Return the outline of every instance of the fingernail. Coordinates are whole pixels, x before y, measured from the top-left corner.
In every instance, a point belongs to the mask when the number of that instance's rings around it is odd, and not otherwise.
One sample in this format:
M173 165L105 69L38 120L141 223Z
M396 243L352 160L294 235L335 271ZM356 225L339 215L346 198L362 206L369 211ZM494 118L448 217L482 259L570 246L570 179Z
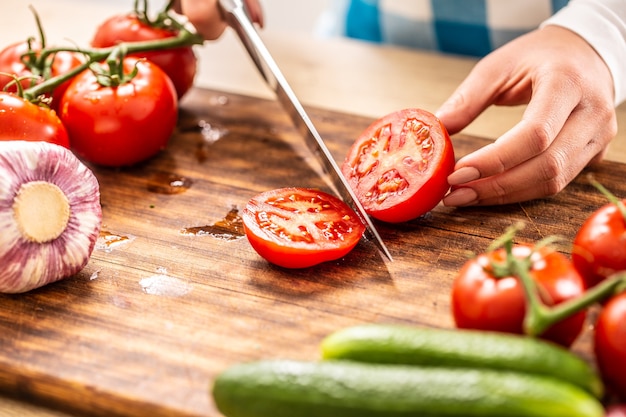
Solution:
M471 205L477 201L478 197L477 193L472 189L467 187L463 187L457 189L453 191L444 198L443 202L445 206L466 206Z
M453 172L453 173L448 176L448 182L451 186L463 184L480 178L480 172L476 168L472 167L463 167Z

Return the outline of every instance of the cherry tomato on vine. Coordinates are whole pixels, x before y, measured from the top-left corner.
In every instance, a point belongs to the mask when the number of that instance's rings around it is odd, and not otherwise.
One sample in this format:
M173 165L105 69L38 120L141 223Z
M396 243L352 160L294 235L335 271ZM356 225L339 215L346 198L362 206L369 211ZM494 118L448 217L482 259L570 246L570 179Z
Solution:
M405 109L385 116L371 124L358 138L352 146L342 166L342 171L366 211L374 218L388 222L397 223L414 219L430 211L442 200L449 188L447 177L452 171L455 163L452 143L444 126L434 115L424 110L416 109Z
M506 258L506 249L500 248L494 251L481 254L466 262L459 272L452 286L452 312L457 327L462 328L523 334L523 325L526 309L526 297L519 279L511 275L497 276L493 264L502 264ZM540 288L543 302L550 306L581 295L585 289L583 280L571 263L564 255L549 248L543 247L538 249L531 254L529 275ZM582 331L586 313L581 311L548 329L541 337L566 346L570 346ZM512 254L518 259L522 259L530 255L533 249L524 245L514 245Z
M177 121L177 96L171 81L159 67L149 61L126 57L123 61L124 74L129 75L136 67L137 73L131 80L116 86L102 86L95 74L89 69L77 75L71 83L62 99L60 116L68 131L72 148L75 153L90 162L101 165L114 167L134 165L153 156L166 147Z
M54 54L49 68L36 68L34 63L28 64L29 61L28 54L32 53L34 58L41 49L41 47L38 43L25 41L12 44L0 51L0 90L6 89L5 91L17 93L17 85L7 86L15 78L6 74L11 74L21 79L21 83L24 88L37 84L49 78L64 74L81 65L83 61L80 55L67 51L60 51ZM52 100L51 107L58 110L62 96L69 85L70 79L55 88L52 94Z
M287 268L304 268L343 257L354 248L365 231L365 227L352 209L340 199L318 190L302 188L282 188L261 193L250 200L242 212L243 224L247 238L254 249L269 262Z
M622 400L626 400L626 292L623 292L609 300L602 308L596 322L594 329L594 350L597 364L601 374L610 390L614 391Z
M95 47L110 47L122 42L130 42L158 40L177 36L177 31L150 25L133 13L122 15L116 15L106 20L99 26L91 43ZM183 47L162 50L141 52L133 55L148 59L159 66L172 80L179 99L192 87L197 67L197 59L192 47Z
M614 273L619 271L626 270L626 221L615 203L610 203L600 208L587 218L578 231L573 242L572 261L585 280L588 287L595 285Z
M67 131L55 111L30 102L20 97L10 93L0 92L0 141L13 140L42 141L53 143L68 148L70 147Z

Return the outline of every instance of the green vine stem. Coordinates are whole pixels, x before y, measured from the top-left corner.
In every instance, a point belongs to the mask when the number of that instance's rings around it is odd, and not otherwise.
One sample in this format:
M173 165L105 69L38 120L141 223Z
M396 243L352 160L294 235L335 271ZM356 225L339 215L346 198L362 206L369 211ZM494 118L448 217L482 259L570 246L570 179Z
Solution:
M40 51L40 59L45 59L53 54L63 51L72 52L82 54L86 57L86 61L81 65L64 74L50 78L41 83L24 90L22 97L28 100L34 101L41 95L50 92L59 85L77 75L77 74L90 67L91 63L104 61L112 54L118 56L120 49L125 49L126 53L132 53L177 48L202 44L204 41L199 35L186 30L181 30L178 35L174 37L157 40L138 42L124 42L112 47L104 48L73 48L69 47L47 48Z
M605 196L609 202L615 204L623 218L626 222L626 206L623 201L618 198L607 189L600 183L594 179L592 174L588 174L588 178L589 182Z
M503 247L506 252L506 259L502 265L492 265L495 271L501 272L495 276L511 275L518 278L524 290L527 308L523 325L524 333L530 336L538 336L544 333L548 328L577 313L588 308L594 304L604 301L617 294L626 290L626 270L615 274L589 289L579 296L549 307L544 303L540 295L540 288L529 274L532 253L528 256L520 259L513 255L513 238L521 225L515 225L510 228L489 247L493 250L496 246ZM546 239L533 248L533 252L550 240Z

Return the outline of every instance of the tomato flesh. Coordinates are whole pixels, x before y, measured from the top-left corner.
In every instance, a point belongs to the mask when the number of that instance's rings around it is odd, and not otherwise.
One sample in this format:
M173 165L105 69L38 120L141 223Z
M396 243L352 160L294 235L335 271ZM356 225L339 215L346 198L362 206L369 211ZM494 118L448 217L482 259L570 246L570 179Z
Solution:
M504 248L492 252L481 254L465 263L452 285L452 312L457 327L462 328L524 334L523 325L526 309L526 300L523 288L515 276L496 277L491 264L502 264L506 256ZM548 305L553 305L582 295L585 289L583 279L564 255L548 248L542 248L532 254L529 274L542 290L543 301ZM581 311L549 328L541 337L566 346L571 345L581 333L587 312ZM523 245L516 245L513 250L514 257L522 259L531 253L531 248Z
M418 109L405 109L385 116L371 124L359 137L352 146L342 166L342 171L367 213L376 219L393 223L404 222L418 217L433 209L445 195L449 188L447 178L454 168L454 155L452 143L445 128L437 118L429 112Z
M356 214L346 203L336 197L318 190L302 188L282 188L261 193L250 200L242 212L242 218L246 235L252 247L270 263L287 268L305 268L324 262L338 259L350 252L359 241L366 228Z
M588 287L594 286L612 274L626 269L626 222L615 204L607 204L599 209L586 219L578 231L573 243L572 258L574 265L584 277Z

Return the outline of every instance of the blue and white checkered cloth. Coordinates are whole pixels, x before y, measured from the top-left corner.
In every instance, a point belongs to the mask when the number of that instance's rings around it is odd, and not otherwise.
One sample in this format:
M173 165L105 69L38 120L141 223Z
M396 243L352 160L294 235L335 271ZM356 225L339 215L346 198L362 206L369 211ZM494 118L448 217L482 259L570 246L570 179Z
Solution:
M348 0L335 4L335 19L333 32L352 38L382 43L387 43L414 48L436 50L444 52L474 56L483 56L496 48L528 31L535 29L545 20L567 4L568 0Z
M511 40L544 24L554 24L570 29L588 41L606 62L613 76L616 105L626 100L626 0L393 0L333 0L330 10L323 14L316 29L317 34L323 36L344 36L379 43L388 43L406 47L440 51L449 53L481 57Z

